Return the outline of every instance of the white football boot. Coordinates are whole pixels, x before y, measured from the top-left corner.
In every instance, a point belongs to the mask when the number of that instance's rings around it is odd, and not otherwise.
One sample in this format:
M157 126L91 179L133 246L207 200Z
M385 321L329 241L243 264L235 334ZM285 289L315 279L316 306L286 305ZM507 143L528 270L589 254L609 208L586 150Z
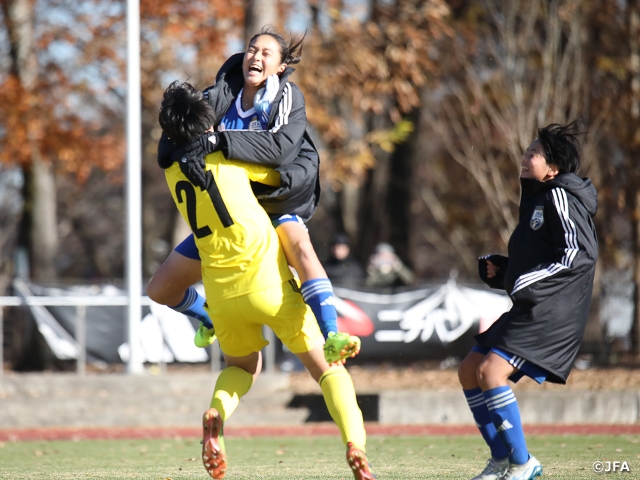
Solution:
M486 466L482 472L477 476L474 477L470 480L499 480L504 474L509 466L509 462L508 457L500 460L491 457L487 462Z
M499 480L531 480L537 477L541 477L543 473L543 469L541 463L533 456L531 454L529 459L524 465L510 464L507 470Z

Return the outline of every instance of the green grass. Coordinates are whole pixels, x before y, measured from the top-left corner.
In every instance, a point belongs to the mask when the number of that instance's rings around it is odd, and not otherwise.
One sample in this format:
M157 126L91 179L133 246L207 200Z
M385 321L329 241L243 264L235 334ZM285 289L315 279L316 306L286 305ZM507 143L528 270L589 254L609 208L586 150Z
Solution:
M66 479L125 479L180 480L209 478L201 464L199 439L174 440L109 440L0 443L0 479ZM345 451L338 438L226 438L229 457L228 479L326 479L352 479L344 457ZM370 437L368 441L368 455L379 479L469 479L481 470L488 455L488 449L479 437ZM637 437L628 435L614 436L529 436L528 441L529 448L543 464L545 477L570 480L597 478L592 469L594 461L626 461L631 471L621 473L622 478L640 478L640 444Z

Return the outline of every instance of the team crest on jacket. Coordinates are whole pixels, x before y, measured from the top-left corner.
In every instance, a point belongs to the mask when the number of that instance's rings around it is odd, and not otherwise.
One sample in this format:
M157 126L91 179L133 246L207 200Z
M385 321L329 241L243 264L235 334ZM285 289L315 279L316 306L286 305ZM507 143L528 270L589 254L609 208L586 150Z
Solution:
M536 206L532 215L530 223L530 227L534 230L538 230L542 226L544 222L544 217L543 213L544 207L542 206Z

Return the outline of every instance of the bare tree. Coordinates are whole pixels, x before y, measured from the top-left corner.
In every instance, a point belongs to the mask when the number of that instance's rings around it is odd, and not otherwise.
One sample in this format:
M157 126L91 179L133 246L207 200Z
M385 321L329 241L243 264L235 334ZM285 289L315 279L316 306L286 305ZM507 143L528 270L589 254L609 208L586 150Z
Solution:
M452 50L462 70L443 89L433 94L429 104L433 106L436 95L443 97L438 110L423 109L422 113L428 123L438 134L452 159L466 170L483 195L490 212L493 224L505 246L517 221L516 214L519 196L515 187L520 156L536 135L536 129L546 124L581 118L590 128L583 147L588 151L599 134L605 113L590 121L589 86L584 58L585 38L585 24L583 20L583 2L572 0L564 2L535 0L530 2L486 0L486 25L477 32L476 55L470 56L461 48L454 46ZM590 156L584 156L583 170L588 171ZM433 214L440 223L446 221L446 217Z
M7 29L10 45L10 72L17 78L20 88L24 91L27 102L23 119L28 129L27 138L30 148L30 161L25 168L24 196L25 200L25 212L22 229L22 239L28 246L30 257L31 275L38 280L51 280L57 275L54 262L58 246L55 180L52 163L44 158L39 147L39 139L42 132L38 131L38 108L36 90L38 75L38 66L35 42L35 2L31 0L2 0L1 5Z
M631 204L631 213L632 261L634 288L634 313L632 333L632 345L634 353L640 357L640 187L640 170L637 165L640 148L640 137L637 131L637 126L640 119L640 4L637 0L630 0L628 4L629 39L630 91L631 100L629 116L633 123L629 133L629 152L627 153L629 160L628 174L630 178L627 189L627 196Z
M443 0L381 2L374 0L363 4L310 2L312 21L304 63L300 70L300 84L306 94L308 118L323 140L322 177L337 192L339 207L335 211L338 225L349 233L363 259L379 241L391 241L402 256L408 256L408 222L398 220L408 214L405 207L409 202L409 191L401 186L410 174L410 155L396 151L395 146L384 149L378 137L393 136L403 128L403 119L413 119L420 104L420 91L439 67L431 54L437 39L451 34L446 19L450 9ZM406 140L410 133L398 136L396 144Z
M592 160L598 144L611 121L609 109L603 108L594 114L591 107L592 96L589 63L589 8L597 8L579 0L523 1L502 2L495 0L485 0L485 26L476 29L473 48L459 37L452 49L460 68L439 91L430 92L429 106L439 103L439 108L422 109L423 117L436 133L453 161L467 172L472 188L478 191L488 213L481 215L482 207L474 206L476 216L488 222L455 231L447 238L456 254L464 258L476 259L479 247L505 250L509 237L517 222L517 207L519 203L518 174L521 155L536 135L538 128L550 123L561 123L580 118L586 133L582 143L582 175L590 174L597 187L600 179L599 164ZM423 193L424 203L441 229L450 233L456 211L433 200L441 195L435 185L432 192ZM597 284L594 293L594 306L584 339L597 345L601 344L601 331L598 313L599 288ZM499 233L499 243L487 235L482 239L477 233L491 229Z

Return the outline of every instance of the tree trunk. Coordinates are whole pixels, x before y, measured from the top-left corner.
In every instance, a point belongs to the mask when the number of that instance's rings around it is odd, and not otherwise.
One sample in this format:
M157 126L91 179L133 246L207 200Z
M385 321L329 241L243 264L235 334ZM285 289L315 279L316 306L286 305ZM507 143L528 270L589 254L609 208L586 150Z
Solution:
M272 25L277 26L277 2L274 0L246 0L245 27L245 45L247 45L252 36L259 32L264 25Z
M629 13L630 67L631 80L630 84L631 96L630 117L632 122L630 126L629 139L628 162L630 178L630 187L627 192L628 197L631 201L632 209L631 221L634 289L634 313L631 339L633 352L640 357L640 193L637 188L640 184L637 163L638 155L640 151L640 140L636 127L640 118L640 47L638 43L640 39L640 8L638 0L633 0L628 3Z
M357 243L359 242L359 234L360 230L358 220L358 213L360 210L360 200L361 190L360 186L349 183L345 183L342 188L340 196L340 211L345 232Z
M396 146L391 158L387 203L389 218L390 241L397 249L397 253L409 267L413 268L411 260L413 256L410 247L411 203L412 193L411 189L416 146L419 136L414 133L403 143ZM409 117L416 130L418 130L420 121L419 110L415 110Z
M55 178L52 165L41 156L37 130L38 104L35 94L37 86L38 66L35 45L34 19L35 13L33 0L6 0L1 3L9 37L11 62L10 69L11 74L16 75L24 92L24 96L29 108L24 119L26 127L29 131L29 140L31 151L30 159L23 159L31 164L25 171L24 195L25 199L25 211L22 228L22 241L26 243L30 256L31 275L37 280L50 280L56 277L55 260L58 245Z
M376 167L372 170L368 187L366 202L362 210L361 227L362 232L360 242L363 250L368 256L374 249L376 244L380 242L391 242L389 227L389 216L387 206L387 198L390 174L391 154L376 147Z
M633 208L632 221L632 244L633 272L634 290L633 297L634 309L631 344L633 353L640 357L640 192L637 191L632 193Z
M43 281L49 281L56 278L55 259L58 247L56 203L56 185L51 163L41 160L38 150L34 150L32 158L30 175L25 183L26 192L25 196L30 215L26 216L31 219L28 226L29 232L29 248L31 271L34 280Z

